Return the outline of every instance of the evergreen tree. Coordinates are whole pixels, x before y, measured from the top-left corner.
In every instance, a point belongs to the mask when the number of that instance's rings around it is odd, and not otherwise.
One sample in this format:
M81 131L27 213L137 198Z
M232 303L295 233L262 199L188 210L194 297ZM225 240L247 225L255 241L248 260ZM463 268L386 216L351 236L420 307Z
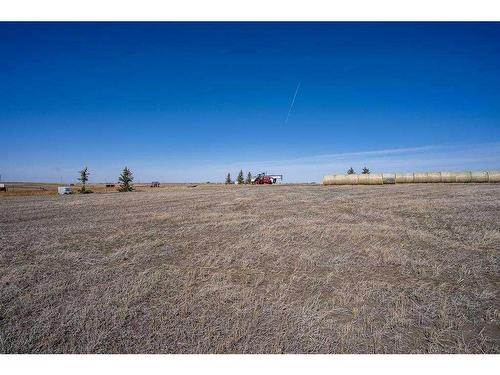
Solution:
M91 191L86 190L86 182L88 181L89 175L88 168L86 167L80 171L79 172L80 176L78 179L82 184L82 186L79 192L84 194Z
M132 173L126 166L119 178L120 185L118 190L121 192L128 192L133 190L133 187L132 182L134 178Z
M355 172L353 168L351 166L347 172L348 175L355 174Z
M248 172L246 180L245 179L245 184L251 184L252 177L251 172Z
M362 173L363 174L370 174L370 170L365 166L364 168L363 166Z
M232 184L231 176L229 172L228 175L227 175L225 183L228 184Z
M244 182L244 175L242 170L241 169L237 177L237 183L239 184L243 184Z

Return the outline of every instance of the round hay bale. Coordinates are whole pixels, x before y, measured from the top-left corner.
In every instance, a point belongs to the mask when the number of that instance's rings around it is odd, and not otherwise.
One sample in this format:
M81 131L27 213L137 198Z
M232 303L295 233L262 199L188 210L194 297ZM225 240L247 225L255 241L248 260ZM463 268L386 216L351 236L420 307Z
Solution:
M392 173L384 173L382 174L383 184L395 184L396 182L396 174Z
M414 182L417 183L427 183L428 181L428 173L414 173Z
M430 183L441 183L442 181L441 172L431 172L427 174L427 182Z
M369 177L369 184L372 185L376 185L383 184L383 178L382 174L370 174Z
M332 181L332 185L342 185L346 184L345 181L344 176L342 175L333 175Z
M412 173L397 173L395 177L396 183L413 183L414 181L414 174Z
M471 172L467 171L468 172L460 172L456 173L456 182L459 183L467 183L471 182Z
M363 185L368 185L370 184L369 179L370 174L362 174L358 176L358 184Z
M500 171L491 171L489 172L488 173L488 182L495 183L496 183L500 182Z
M349 175L344 175L346 183L344 184L353 185L357 185L358 183L358 175L353 174Z
M360 174L362 175L358 175L358 184L363 185L370 185L383 184L383 179L381 174Z
M488 182L489 179L488 174L487 172L471 172L471 182L480 183Z
M347 185L346 181L343 175L334 175L333 178L333 184L336 185Z
M441 179L443 183L452 183L456 182L456 177L457 173L455 172L441 172Z
M358 183L357 179L357 175L334 175L332 176L325 176L324 180L324 184L331 185L354 185Z
M337 184L336 177L335 175L329 175L331 176L327 176L327 183L330 185L335 185Z
M324 176L323 180L323 184L326 185L332 185L333 183L334 176L329 175L325 175L327 176Z

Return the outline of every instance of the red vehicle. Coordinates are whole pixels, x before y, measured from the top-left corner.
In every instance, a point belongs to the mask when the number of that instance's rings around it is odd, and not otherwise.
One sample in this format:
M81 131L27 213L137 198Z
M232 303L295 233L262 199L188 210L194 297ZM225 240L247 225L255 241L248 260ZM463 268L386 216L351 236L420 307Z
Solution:
M265 173L259 173L253 182L256 185L271 185L275 183L277 181L271 176L269 176Z

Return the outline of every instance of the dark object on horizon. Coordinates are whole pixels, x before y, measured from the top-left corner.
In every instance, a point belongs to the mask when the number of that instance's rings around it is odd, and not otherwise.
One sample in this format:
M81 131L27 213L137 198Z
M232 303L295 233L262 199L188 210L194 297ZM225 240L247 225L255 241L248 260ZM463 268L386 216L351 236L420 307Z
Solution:
M115 187L115 184L113 183L106 183L105 186L106 188L111 187Z
M0 184L0 191L4 191L6 192L7 190L7 186L6 188L5 184Z
M150 186L151 187L160 187L160 182L156 181L153 181Z
M351 166L347 172L348 176L349 175L355 174L355 172L353 168Z
M365 166L364 168L363 166L362 173L363 174L370 174L370 170Z

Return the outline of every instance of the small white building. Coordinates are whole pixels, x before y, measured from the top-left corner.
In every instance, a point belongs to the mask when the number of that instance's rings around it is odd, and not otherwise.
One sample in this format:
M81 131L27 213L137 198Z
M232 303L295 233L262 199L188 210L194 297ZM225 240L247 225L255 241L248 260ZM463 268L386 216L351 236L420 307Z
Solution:
M58 187L58 194L60 195L71 194L71 188L69 187Z

